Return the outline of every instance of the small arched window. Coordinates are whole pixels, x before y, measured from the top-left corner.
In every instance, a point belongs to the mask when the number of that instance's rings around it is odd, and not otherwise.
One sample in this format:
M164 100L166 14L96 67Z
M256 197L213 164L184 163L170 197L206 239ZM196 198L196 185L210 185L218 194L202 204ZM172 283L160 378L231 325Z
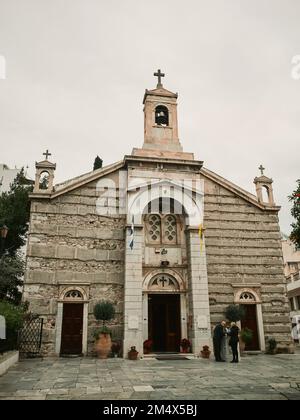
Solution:
M251 303L256 301L255 297L251 292L245 291L247 292L242 292L239 298L240 302L243 303Z
M156 107L155 112L155 124L162 126L168 126L169 124L169 112L167 107L160 105Z
M83 297L80 291L76 290L69 290L65 295L64 299L67 300L83 300Z

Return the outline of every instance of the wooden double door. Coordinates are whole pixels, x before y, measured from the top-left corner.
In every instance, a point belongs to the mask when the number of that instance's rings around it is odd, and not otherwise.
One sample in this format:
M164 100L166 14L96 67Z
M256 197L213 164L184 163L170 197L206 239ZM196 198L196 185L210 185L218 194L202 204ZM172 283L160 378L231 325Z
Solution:
M61 337L61 355L82 355L82 344L83 322L83 303L64 303L63 310L62 334Z
M180 350L181 329L180 316L180 294L148 294L148 309L149 331L149 337L153 342L153 352L179 352Z

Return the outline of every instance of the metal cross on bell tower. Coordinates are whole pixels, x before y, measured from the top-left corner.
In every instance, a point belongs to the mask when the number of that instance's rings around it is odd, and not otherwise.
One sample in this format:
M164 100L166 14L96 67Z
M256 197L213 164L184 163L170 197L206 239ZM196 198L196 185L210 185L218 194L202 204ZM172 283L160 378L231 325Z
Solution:
M42 154L45 156L46 160L48 160L48 157L52 155L48 150L48 148L45 153Z
M265 169L262 164L261 164L259 168L258 168L261 172L261 176L265 175L264 174L264 171Z
M158 77L157 89L158 88L162 88L163 86L161 82L161 78L166 76L165 75L165 74L160 71L162 70L158 69L158 71L153 74L155 75L153 76Z

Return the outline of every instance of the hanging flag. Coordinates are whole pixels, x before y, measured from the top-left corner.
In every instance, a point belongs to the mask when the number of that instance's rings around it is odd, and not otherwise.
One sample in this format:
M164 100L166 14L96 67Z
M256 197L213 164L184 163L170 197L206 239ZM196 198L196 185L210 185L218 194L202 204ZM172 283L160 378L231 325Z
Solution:
M132 251L134 244L134 216L132 216L132 221L130 233L130 237L129 246L131 249Z
M204 229L202 223L200 223L199 228L200 245L200 252L202 252L203 247L203 243Z

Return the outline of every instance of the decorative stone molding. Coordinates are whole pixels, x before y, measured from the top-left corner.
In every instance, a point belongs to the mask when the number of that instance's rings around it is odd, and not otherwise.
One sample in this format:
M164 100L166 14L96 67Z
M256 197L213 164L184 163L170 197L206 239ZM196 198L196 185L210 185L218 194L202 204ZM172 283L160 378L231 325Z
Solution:
M186 220L186 225L192 225L199 226L203 219L203 192L200 188L194 189L189 186L188 182L185 184L167 179L151 184L151 189L149 192L147 184L140 183L128 188L128 210L127 221L130 225L133 215L135 223L140 224L142 223L142 215L145 213L149 203L161 198L166 199L173 200L176 206L181 206Z
M147 274L143 282L143 292L156 291L166 292L171 291L169 292L177 291L186 292L186 286L184 281L180 275L176 271L172 269L156 269ZM165 276L165 278L171 280L173 283L173 285L169 283L169 287L163 287L158 284L157 287L153 287L153 281L159 278L161 276Z
M61 290L60 291L59 300L57 301L64 302L69 302L73 301L78 302L78 301L83 302L89 301L88 297L88 293L85 289L85 288L75 285L72 286L66 287Z
M262 303L260 295L254 289L246 287L243 288L236 291L235 292L234 301L235 303L244 304L258 304Z

